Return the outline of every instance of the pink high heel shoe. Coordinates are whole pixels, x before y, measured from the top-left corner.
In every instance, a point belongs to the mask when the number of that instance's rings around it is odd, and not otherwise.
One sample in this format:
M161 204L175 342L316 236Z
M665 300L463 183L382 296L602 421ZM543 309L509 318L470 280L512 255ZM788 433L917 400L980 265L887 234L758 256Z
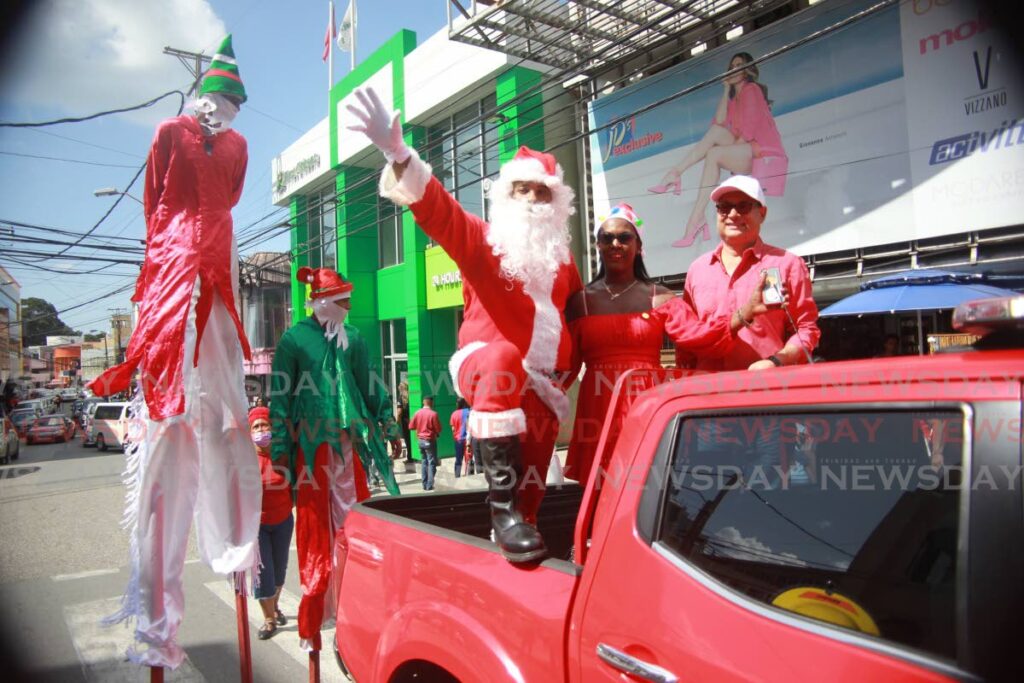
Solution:
M671 246L678 248L686 248L691 246L697 239L698 234L701 234L701 241L706 241L710 239L709 227L707 221L703 221L681 239L672 242Z
M649 187L647 191L654 194L663 194L667 192L671 189L674 195L679 195L681 192L681 181L679 180L669 181L669 182L656 185Z

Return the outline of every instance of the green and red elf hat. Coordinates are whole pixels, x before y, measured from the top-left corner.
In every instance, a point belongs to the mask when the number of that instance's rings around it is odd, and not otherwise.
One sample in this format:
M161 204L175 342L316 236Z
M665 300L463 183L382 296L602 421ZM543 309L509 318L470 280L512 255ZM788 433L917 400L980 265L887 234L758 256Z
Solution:
M232 37L229 33L223 40L217 52L213 57L209 68L204 75L199 94L204 95L212 93L220 93L238 98L242 103L247 100L244 86L240 77L232 45Z

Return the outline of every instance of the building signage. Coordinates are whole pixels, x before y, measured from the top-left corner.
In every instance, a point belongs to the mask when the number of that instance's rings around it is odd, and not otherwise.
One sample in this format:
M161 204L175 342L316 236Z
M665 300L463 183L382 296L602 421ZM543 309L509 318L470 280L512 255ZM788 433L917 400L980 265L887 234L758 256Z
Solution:
M426 291L427 297L427 310L459 306L463 305L461 274L456 265L443 249L439 247L430 247L425 252Z
M278 171L275 176L274 183L274 192L278 194L284 194L290 185L318 171L321 165L321 158L319 154L314 154L296 163L292 168L286 170Z
M768 211L764 232L767 241L803 254L837 251L1020 223L1024 199L1024 102L1019 89L1024 76L1007 32L988 20L975 0L917 0L886 8L819 39L786 51L747 70L743 83L725 83L718 77L732 66L751 61L833 25L872 5L870 0L843 0L821 4L590 103L596 215L603 215L615 202L630 202L644 221L645 263L651 276L685 272L694 258L716 246L715 217L708 190L735 171L758 176L766 190ZM695 86L701 86L680 98L671 96ZM664 100L665 104L643 112L645 106Z

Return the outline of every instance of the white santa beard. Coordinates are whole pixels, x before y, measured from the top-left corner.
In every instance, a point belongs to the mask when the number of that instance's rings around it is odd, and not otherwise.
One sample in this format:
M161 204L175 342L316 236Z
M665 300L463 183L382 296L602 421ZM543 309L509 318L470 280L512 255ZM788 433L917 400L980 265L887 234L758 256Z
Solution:
M514 199L502 191L491 197L491 214L493 219L489 226L486 239L495 255L500 258L502 275L525 284L532 281L551 278L560 266L570 261L568 219L572 212L569 201L558 196L550 204L536 204Z

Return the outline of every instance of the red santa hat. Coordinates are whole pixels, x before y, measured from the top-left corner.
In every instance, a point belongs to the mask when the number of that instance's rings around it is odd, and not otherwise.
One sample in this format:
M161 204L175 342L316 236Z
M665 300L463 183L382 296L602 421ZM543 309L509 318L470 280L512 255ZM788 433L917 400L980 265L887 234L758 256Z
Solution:
M322 299L338 299L349 298L354 287L352 283L346 280L333 270L326 268L315 269L307 267L300 267L297 272L297 281L311 285L310 302Z
M512 160L505 163L500 169L499 180L510 186L514 182L540 182L552 189L564 185L562 168L552 154L536 151L522 145Z
M270 422L270 417L269 408L264 406L258 406L250 409L248 416L250 426L258 420L262 419Z

